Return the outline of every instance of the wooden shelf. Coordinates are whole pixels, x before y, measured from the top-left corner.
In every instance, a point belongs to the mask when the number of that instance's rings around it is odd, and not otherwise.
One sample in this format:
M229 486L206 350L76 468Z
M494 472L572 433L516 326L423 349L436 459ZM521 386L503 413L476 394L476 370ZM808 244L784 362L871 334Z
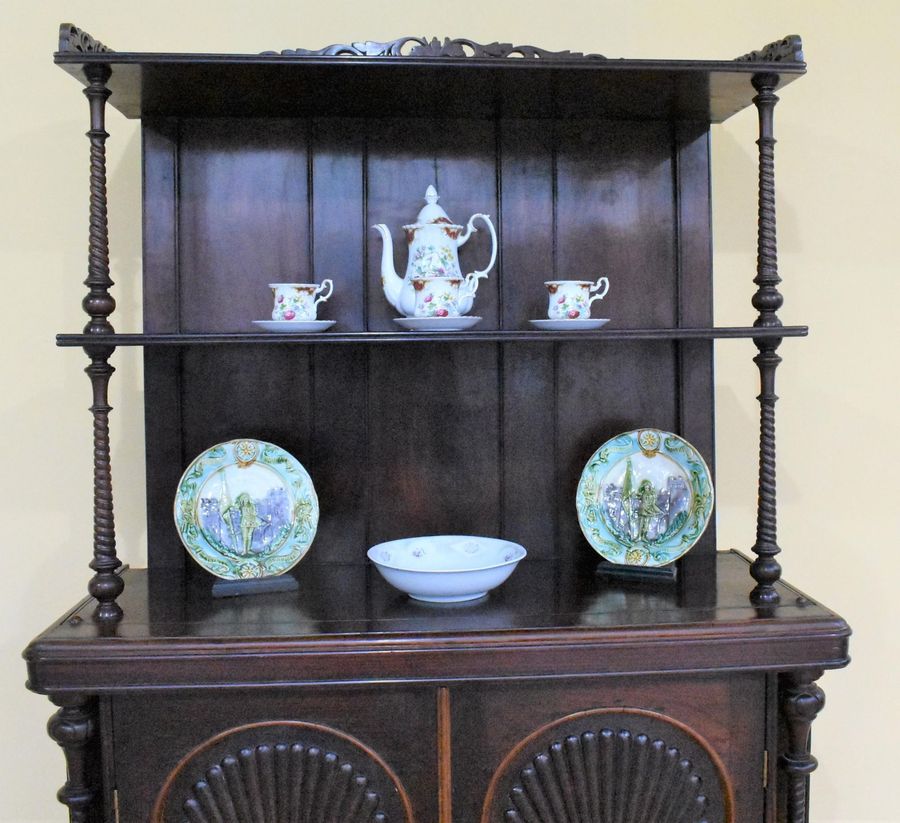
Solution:
M687 120L718 123L752 104L755 93L750 81L754 74L767 70L779 75L778 89L805 73L804 62L627 60L577 57L547 60L511 58L331 57L270 54L229 55L65 52L55 54L55 61L86 85L85 66L101 64L112 67L110 105L129 118L156 116L251 116L304 117L322 115L352 117L417 116L436 110L467 117L572 117Z
M763 620L747 600L747 559L734 551L716 554L716 589L699 595L666 584L611 582L560 562L524 560L508 581L481 601L441 608L415 602L389 586L369 565L302 562L291 574L299 580L300 592L213 599L208 575L187 582L177 572L128 570L122 602L125 618L109 632L90 618L95 602L89 597L26 649L30 687L36 691L79 688L106 692L169 685L185 678L204 686L354 681L360 679L439 681L463 677L544 676L718 670L730 668L776 670L789 666L836 668L846 665L849 628L840 617L784 582L777 583L783 602ZM268 654L275 643L280 653Z
M649 329L614 329L589 332L559 332L516 330L500 330L433 333L401 331L343 332L327 332L312 334L271 334L263 332L237 333L127 334L92 335L86 334L60 334L55 338L59 347L79 347L102 344L113 346L182 346L236 344L362 344L456 342L519 342L540 343L563 342L605 342L639 340L764 339L808 336L808 326L786 326L776 328L729 327Z

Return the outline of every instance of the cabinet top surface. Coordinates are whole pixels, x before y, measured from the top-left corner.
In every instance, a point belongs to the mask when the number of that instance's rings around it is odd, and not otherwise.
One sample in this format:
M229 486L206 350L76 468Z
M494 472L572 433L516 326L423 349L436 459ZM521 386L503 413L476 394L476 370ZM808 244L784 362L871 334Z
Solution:
M208 580L174 586L165 573L131 570L121 602L125 617L112 631L98 628L91 616L95 601L87 600L33 642L26 652L32 688L118 688L176 683L179 658L198 684L300 680L428 679L738 668L774 669L800 666L844 666L849 628L840 617L786 584L778 583L782 604L766 617L748 603L747 559L729 551L717 555L717 589L711 593L682 592L674 584L611 581L549 561L525 561L502 587L476 603L438 606L416 603L388 586L370 566L301 564L295 570L300 592L213 599ZM247 661L252 657L269 659L257 673Z
M779 88L805 72L800 37L793 35L732 60L648 60L610 59L601 55L558 52L504 43L480 44L465 39L443 40L408 37L385 43L362 41L315 50L298 49L258 54L202 54L115 52L75 26L63 24L54 61L87 85L86 70L93 65L109 66L110 104L128 117L279 116L405 117L430 116L457 118L524 117L560 118L575 117L688 120L716 123L751 105L755 93L750 79L758 73L779 75Z

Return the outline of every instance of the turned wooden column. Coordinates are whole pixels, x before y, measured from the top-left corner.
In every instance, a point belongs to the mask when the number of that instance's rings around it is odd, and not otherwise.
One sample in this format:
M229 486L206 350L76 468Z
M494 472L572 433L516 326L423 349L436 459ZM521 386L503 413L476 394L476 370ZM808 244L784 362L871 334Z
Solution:
M106 84L112 72L107 65L87 65L84 70L90 85L83 91L89 100L91 129L86 133L90 141L90 211L88 276L84 283L90 290L81 304L90 318L83 332L96 337L96 341L83 347L91 362L85 370L91 379L93 400L90 410L93 416L94 472L94 519L93 523L94 551L90 567L96 572L87 589L99 601L95 615L101 621L119 620L123 613L116 600L125 586L117 572L121 565L116 553L110 456L108 384L114 369L108 361L115 348L102 339L115 331L108 319L115 308L115 301L109 291L114 282L110 279L106 179L106 154L105 105L110 92Z
M809 775L818 767L818 760L810 753L810 738L811 724L825 704L825 694L814 682L824 673L821 669L791 672L781 676L781 703L787 727L786 747L779 759L779 767L783 772L787 782L786 803L786 823L808 823Z
M760 372L760 432L758 498L756 541L751 550L757 555L751 566L751 574L757 583L750 595L751 602L760 607L775 606L780 599L774 584L781 578L781 567L775 557L780 551L777 540L775 418L775 371L781 360L777 352L782 338L754 338L759 353L753 358ZM759 112L759 185L757 273L754 279L757 289L751 303L759 314L753 326L763 328L782 327L777 312L784 301L776 286L781 282L777 268L774 163L773 111L778 99L774 92L779 79L777 74L757 74L751 81L758 92L753 101Z
M95 759L96 727L95 702L81 695L51 696L52 701L61 708L50 718L47 726L48 734L63 750L66 762L67 780L57 794L59 801L68 807L70 823L93 823L100 819L97 813L98 795L95 786L97 769Z

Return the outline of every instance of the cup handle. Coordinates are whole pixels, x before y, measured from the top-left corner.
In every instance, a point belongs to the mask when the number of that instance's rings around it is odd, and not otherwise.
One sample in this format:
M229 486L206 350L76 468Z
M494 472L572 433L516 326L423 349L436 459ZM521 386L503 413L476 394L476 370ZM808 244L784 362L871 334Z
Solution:
M468 277L482 278L486 278L489 272L493 267L496 260L498 243L495 229L488 215L479 213L473 215L468 222L468 226L467 235L474 230L473 222L479 218L487 225L491 236L492 244L492 248L490 260L486 268L482 270L476 270L465 277L468 284Z
M604 286L603 290L599 293L592 296L589 300L588 305L592 304L596 300L600 300L608 293L609 287L609 280L605 277L600 277L596 283L589 289L593 292L601 288L602 283Z
M315 293L319 294L327 288L327 294L321 296L315 301L314 306L316 306L320 303L326 301L331 295L333 291L333 281L330 279L325 279L316 291Z

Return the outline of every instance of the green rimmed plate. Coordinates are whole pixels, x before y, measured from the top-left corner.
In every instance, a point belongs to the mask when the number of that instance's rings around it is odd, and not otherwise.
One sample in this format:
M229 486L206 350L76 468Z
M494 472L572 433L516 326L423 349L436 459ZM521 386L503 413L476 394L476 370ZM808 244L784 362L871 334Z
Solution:
M589 459L578 484L576 503L579 525L590 545L606 560L618 564L653 567L667 565L685 554L699 539L707 527L712 511L714 494L709 470L700 454L686 441L673 433L652 429L641 429L618 435L604 443Z
M240 439L218 444L203 452L190 464L179 482L174 504L175 524L182 542L191 556L206 570L223 579L238 580L272 577L288 571L307 553L315 536L319 514L318 500L309 474L295 457L274 444L252 439Z

